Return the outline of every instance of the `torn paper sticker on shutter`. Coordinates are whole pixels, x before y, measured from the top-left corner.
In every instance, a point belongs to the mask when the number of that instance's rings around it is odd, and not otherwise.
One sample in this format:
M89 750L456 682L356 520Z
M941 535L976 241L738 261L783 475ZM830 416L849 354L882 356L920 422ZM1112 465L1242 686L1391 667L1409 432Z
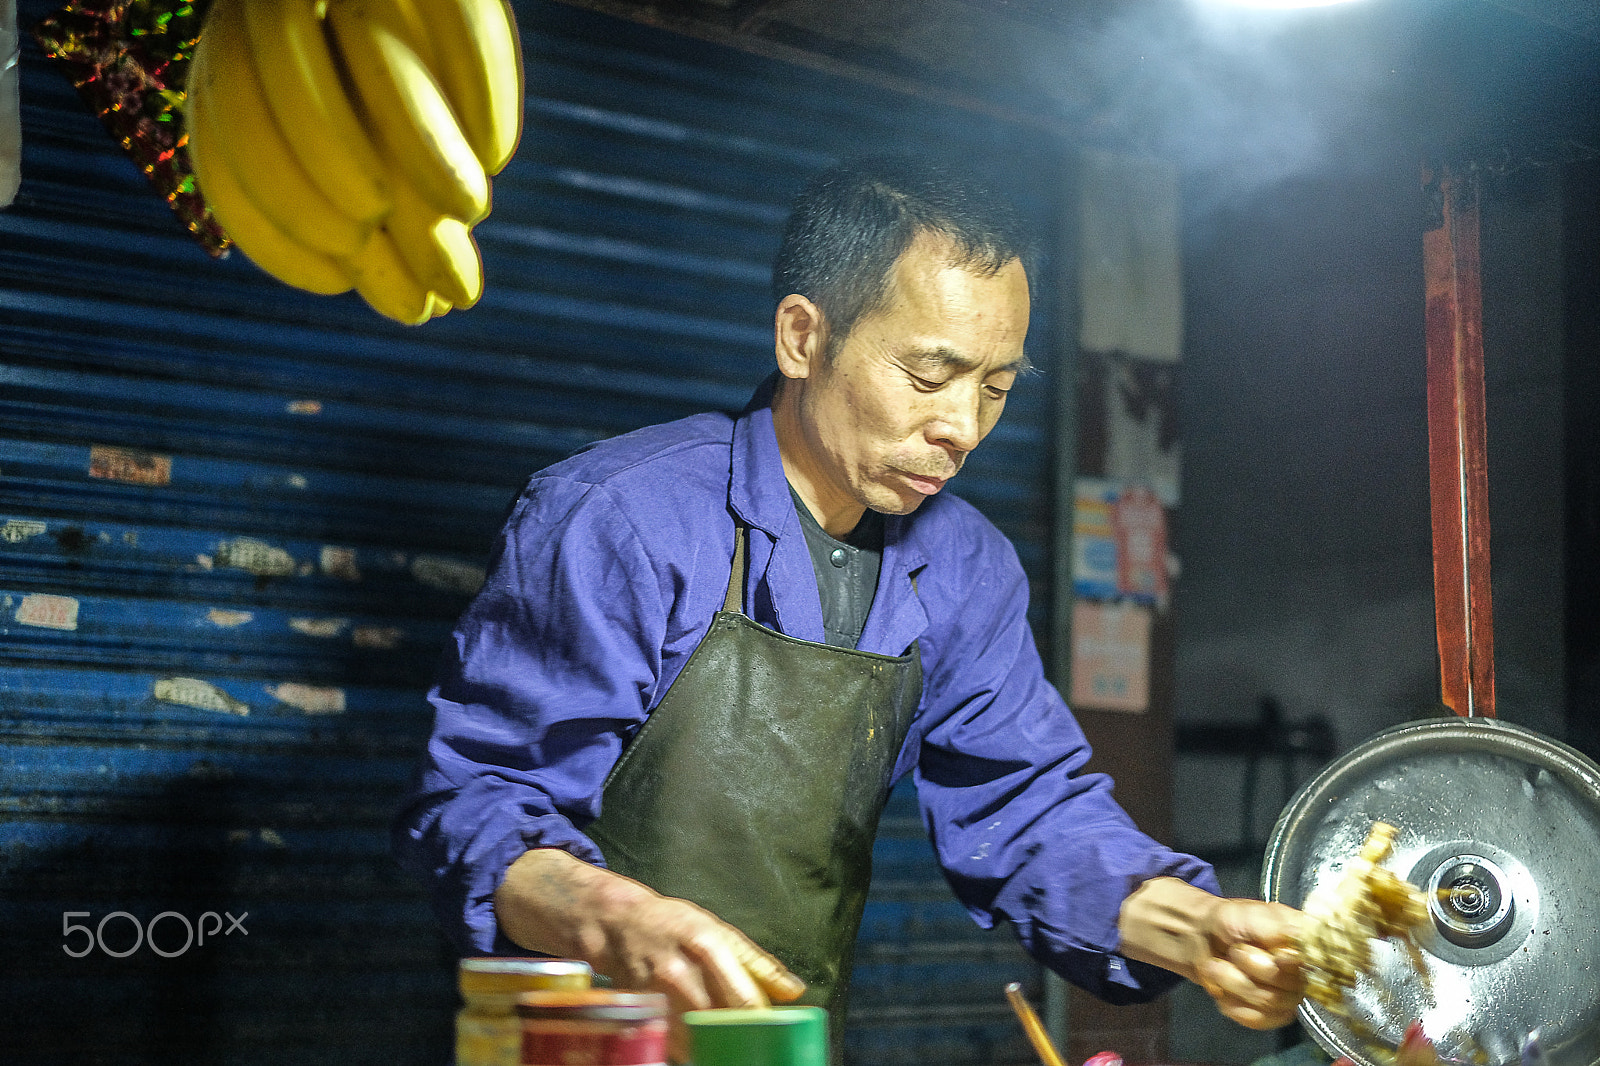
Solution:
M355 647L376 650L393 650L399 647L404 637L404 631L398 627L370 626L358 626L352 633L352 639Z
M343 581L358 582L362 577L357 562L356 552L353 548L324 545L320 553L320 567L325 574Z
M417 581L432 588L469 595L475 594L486 580L485 568L456 560L430 555L418 555L411 563L410 572Z
M235 698L214 684L195 678L176 677L157 680L152 687L152 695L159 701L205 710L242 716L249 715L249 705Z
M218 544L213 557L216 566L242 569L257 576L276 577L288 576L296 573L297 567L294 559L286 550L252 538L241 537Z
M207 620L220 628L234 628L249 623L253 618L253 612L213 608L207 612Z
M325 686L316 686L292 682L285 682L275 685L265 686L267 693L280 702L298 709L309 715L343 714L346 709L346 694L344 688Z
M47 532L47 525L41 521L9 519L0 528L0 540L15 544Z
M139 450L96 445L91 447L88 473L90 477L150 486L165 486L171 483L172 457Z
M289 619L287 624L290 628L307 636L324 639L332 639L341 635L351 622L345 618L313 618L295 617Z
M31 594L23 597L15 613L15 620L22 625L68 631L77 630L80 601L71 597L46 594Z
M286 489L303 491L309 487L309 481L304 474L289 472L277 472L255 475L247 478L246 483L252 489L271 492Z

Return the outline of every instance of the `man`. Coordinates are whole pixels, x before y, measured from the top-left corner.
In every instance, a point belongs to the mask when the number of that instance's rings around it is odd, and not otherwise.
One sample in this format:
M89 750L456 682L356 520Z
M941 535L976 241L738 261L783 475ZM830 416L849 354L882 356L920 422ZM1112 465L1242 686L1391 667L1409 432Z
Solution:
M1150 999L1182 975L1202 984L1229 1017L1259 1028L1287 1022L1302 988L1286 948L1299 914L1280 905L1217 898L1209 869L1137 832L1100 775L1080 773L1089 753L1080 729L1044 675L1026 620L1027 585L1010 543L968 504L940 491L994 426L1022 370L1029 305L1023 235L1013 215L982 189L906 159L836 167L799 198L775 266L775 373L738 418L707 414L611 439L535 475L511 513L481 594L464 615L432 699L438 715L419 792L397 826L398 853L434 883L436 904L464 951L528 951L585 959L620 986L665 991L676 1010L795 999L840 1006L869 877L872 837L891 784L913 772L929 834L956 894L979 924L1010 921L1030 953L1073 981L1114 1002Z

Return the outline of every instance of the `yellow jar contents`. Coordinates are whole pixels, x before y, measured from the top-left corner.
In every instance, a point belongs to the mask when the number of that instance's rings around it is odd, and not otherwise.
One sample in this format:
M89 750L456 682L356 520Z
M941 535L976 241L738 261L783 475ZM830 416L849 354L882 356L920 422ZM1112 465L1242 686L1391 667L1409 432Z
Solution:
M533 958L487 957L461 959L458 979L463 1005L456 1018L456 1066L519 1066L521 1059L522 1025L516 1011L517 997L527 991L581 991L591 987L592 973L588 965L577 960Z

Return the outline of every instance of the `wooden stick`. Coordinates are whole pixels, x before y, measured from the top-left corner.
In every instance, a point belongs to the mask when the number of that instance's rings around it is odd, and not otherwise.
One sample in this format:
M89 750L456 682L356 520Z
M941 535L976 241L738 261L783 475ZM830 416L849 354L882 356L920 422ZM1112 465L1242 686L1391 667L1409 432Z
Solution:
M1012 982L1006 986L1005 993L1044 1066L1065 1066L1064 1061L1054 1047L1041 1021L1031 1005L1023 995L1020 983Z
M1495 717L1492 599L1490 580L1484 360L1482 332L1478 180L1473 168L1429 167L1423 174L1434 216L1423 240L1426 292L1427 402L1435 596L1442 702L1463 717Z

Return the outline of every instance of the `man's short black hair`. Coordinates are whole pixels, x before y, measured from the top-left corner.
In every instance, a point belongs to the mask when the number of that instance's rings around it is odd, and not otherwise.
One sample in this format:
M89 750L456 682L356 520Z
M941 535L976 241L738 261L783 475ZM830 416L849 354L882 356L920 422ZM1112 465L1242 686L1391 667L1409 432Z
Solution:
M776 303L793 292L805 296L822 309L830 328L830 347L844 339L859 319L882 308L888 295L891 267L919 234L928 231L950 238L955 250L954 264L984 275L993 275L1014 259L1020 259L1031 276L1033 245L1013 205L973 176L912 156L886 155L846 161L816 175L797 197L773 269L773 298Z

